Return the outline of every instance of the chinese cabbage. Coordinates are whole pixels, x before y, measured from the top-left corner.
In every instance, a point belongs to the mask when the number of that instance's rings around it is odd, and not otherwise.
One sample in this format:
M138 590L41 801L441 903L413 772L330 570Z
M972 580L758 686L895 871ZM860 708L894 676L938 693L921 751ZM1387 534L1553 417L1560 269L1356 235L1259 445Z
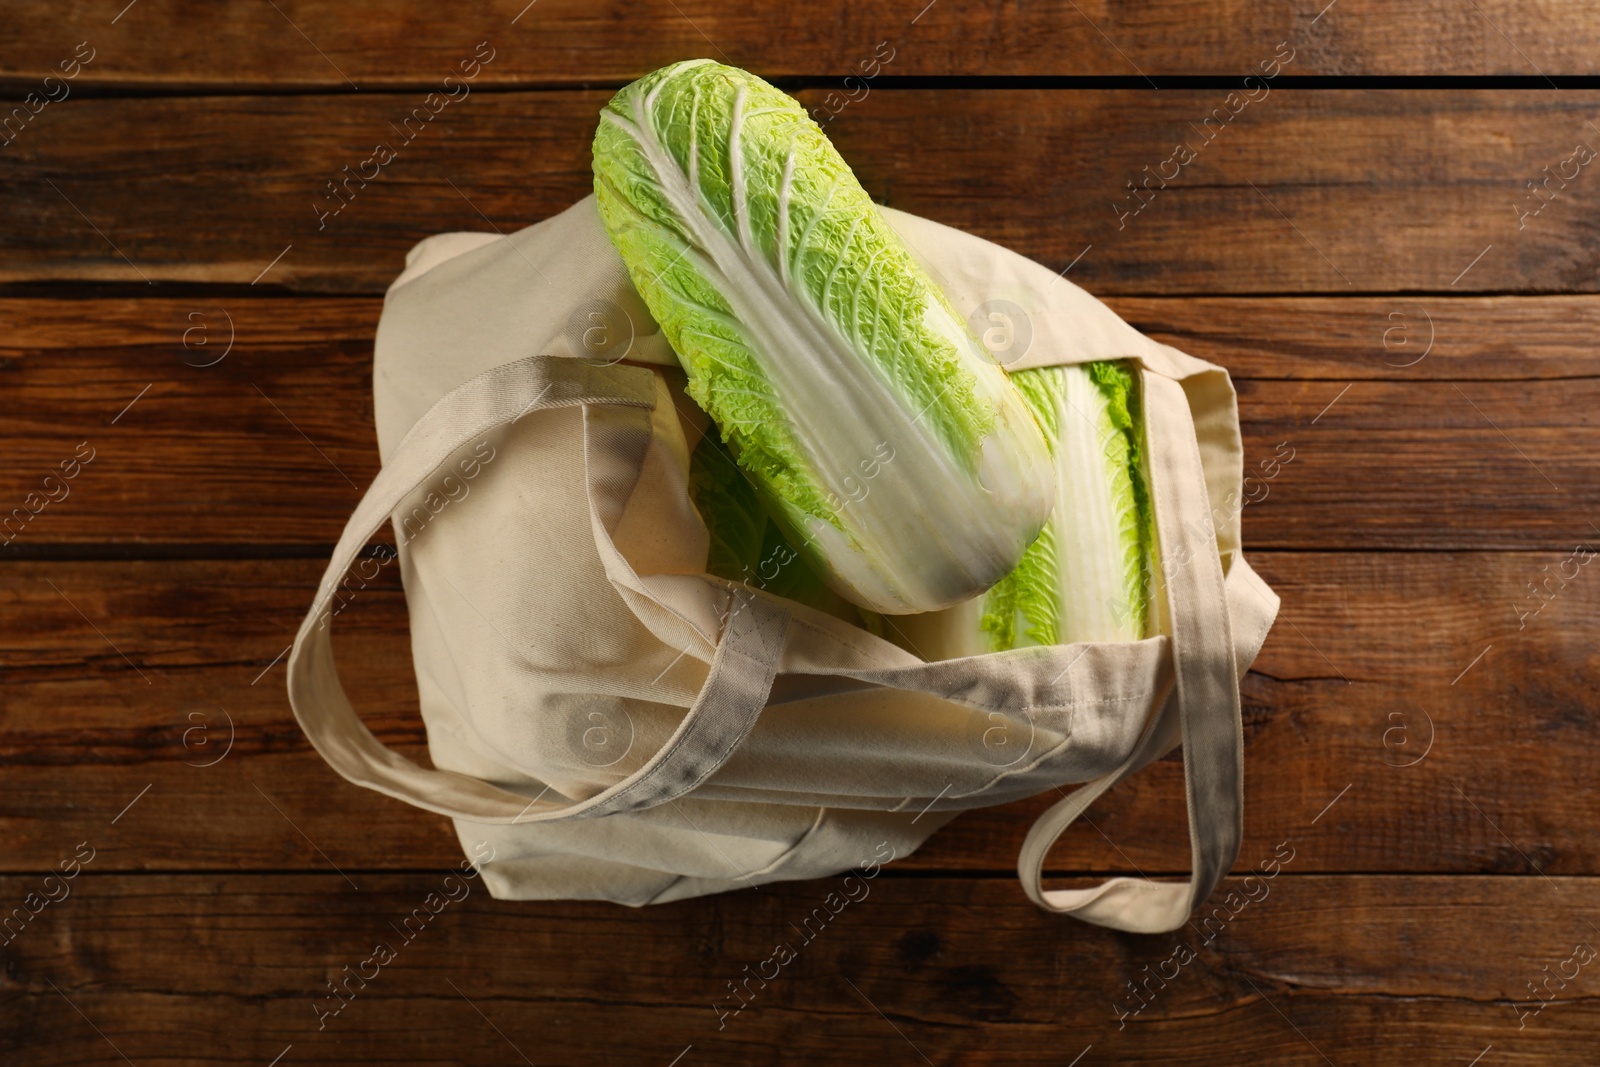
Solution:
M863 607L910 614L944 607L979 594L1015 568L1052 506L1049 449L1019 394L882 216L827 138L796 101L753 75L706 59L666 66L624 88L604 107L594 143L594 177L600 216L634 283L688 373L687 393L711 416L733 454L791 540L839 593Z

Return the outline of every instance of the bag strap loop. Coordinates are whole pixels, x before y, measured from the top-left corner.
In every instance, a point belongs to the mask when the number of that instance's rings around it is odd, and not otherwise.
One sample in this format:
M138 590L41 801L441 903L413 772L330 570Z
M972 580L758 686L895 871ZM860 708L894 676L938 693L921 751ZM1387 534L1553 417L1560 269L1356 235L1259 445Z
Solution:
M1037 819L1020 850L1017 872L1026 893L1038 906L1095 924L1129 932L1154 933L1179 929L1227 872L1237 855L1242 831L1242 725L1236 661L1221 564L1193 419L1184 390L1177 381L1145 370L1142 379L1149 472L1175 678L1175 689L1128 758L1117 769L1081 787ZM1169 750L1181 732L1193 870L1188 882L1159 882L1122 876L1086 890L1046 890L1040 886L1044 861L1050 847L1090 804L1123 777Z
M521 823L591 817L657 806L695 789L724 764L753 727L765 705L787 637L790 616L781 605L736 588L703 688L667 742L637 771L588 799L575 802L526 796L453 771L424 768L385 747L361 721L343 690L332 654L329 604L357 555L405 498L422 485L455 453L481 435L532 412L560 407L651 409L656 402L653 373L625 366L599 367L570 358L535 356L493 368L445 395L406 433L345 526L312 604L296 636L288 662L288 696L301 727L323 758L347 780L440 814L485 823Z

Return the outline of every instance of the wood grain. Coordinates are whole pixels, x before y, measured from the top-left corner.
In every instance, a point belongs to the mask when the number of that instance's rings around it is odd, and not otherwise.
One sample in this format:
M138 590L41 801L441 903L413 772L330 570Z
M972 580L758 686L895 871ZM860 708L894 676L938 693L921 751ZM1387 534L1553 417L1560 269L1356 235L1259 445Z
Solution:
M702 0L584 3L579 0L511 0L440 7L413 0L390 4L309 0L272 6L236 0L207 4L143 4L121 15L82 0L52 3L14 3L5 85L31 89L86 37L98 50L77 85L170 92L435 87L480 40L492 41L497 55L476 79L484 87L624 82L671 61L705 55L775 78L852 74L883 40L896 49L884 74L925 76L1246 74L1287 40L1300 52L1290 70L1298 74L1592 74L1600 35L1580 6L1483 0L1476 8L1435 0L1342 0L1330 11L1315 3L1289 5L1258 0L1155 1L1087 0L1081 4L993 5L971 0L923 0L871 6L833 1L802 6L754 5Z
M1042 913L1003 881L961 879L824 880L634 910L594 903L496 903L476 880L445 883L445 872L359 876L355 889L335 876L110 876L82 873L5 948L9 966L0 993L0 1048L17 1067L119 1062L117 1052L143 1067L209 1062L342 1064L441 1063L750 1063L1066 1065L1269 1063L1291 1067L1393 1065L1398 1048L1408 1063L1460 1067L1492 1045L1502 1063L1586 1063L1600 1034L1591 970L1573 964L1575 946L1593 944L1594 880L1315 876L1295 872L1309 851L1291 840L1279 855L1291 857L1269 880L1226 882L1236 904L1204 927L1150 938L1119 935ZM1548 969L1578 975L1535 1015L1527 987ZM408 941L399 924L446 887L458 900L413 920ZM0 901L22 900L38 877L0 878ZM833 892L840 911L800 928ZM728 988L750 969L744 1010ZM387 965L372 964L376 944L390 948ZM328 990L348 975L347 1000ZM794 955L770 964L780 944Z
M1587 125L1598 98L1593 92L1270 92L1256 102L1234 105L1219 91L885 90L845 107L827 129L875 198L1004 243L1101 294L1428 293L1594 291L1600 275L1593 179L1575 162L1571 181L1554 180L1538 215L1525 183L1553 174L1597 133ZM395 128L424 98L411 94L83 99L42 111L9 146L0 185L13 222L0 237L0 281L225 282L351 293L381 293L415 242L439 231L495 227L508 232L567 207L590 190L590 140L605 91L483 93L450 105L404 143ZM336 198L327 186L355 174L381 141L398 154L369 181L352 177ZM1145 167L1171 182L1135 199L1129 184L1146 182ZM1167 164L1181 140L1196 154L1187 165ZM1207 115L1241 106L1236 117L1200 128ZM810 106L827 99L820 89L800 94Z
M1600 380L1586 332L1600 315L1600 302L1589 296L1416 301L1356 300L1345 314L1332 299L1119 300L1115 306L1155 336L1231 367L1237 351L1241 420L1255 503L1242 508L1247 545L1260 548L1559 549L1591 532L1580 516L1600 512ZM14 405L0 432L10 462L0 474L0 516L26 504L49 474L85 446L96 456L70 485L70 495L3 533L17 553L69 545L329 545L378 467L371 418L371 340L379 304L372 299L253 299L223 297L180 300L0 300L0 385ZM1417 345L1432 331L1434 346L1414 367L1389 365L1415 358L1390 330L1403 326Z
M1235 379L1384 380L1520 381L1600 376L1600 353L1591 342L1600 331L1600 298L1587 295L1417 298L1399 294L1385 297L1107 297L1111 309L1151 337L1227 368ZM87 350L128 350L124 358L159 373L218 361L232 336L239 353L263 351L285 360L308 348L349 345L357 355L369 351L383 303L379 297L266 298L219 293L181 298L88 299L0 298L0 361L27 357L78 358Z
M1600 26L1581 5L1499 0L1082 0L1078 3L730 4L715 0L480 2L18 0L8 11L0 86L0 396L0 993L0 1062L37 1067L77 1064L863 1064L1462 1065L1591 1063L1600 1034L1593 963L1584 963L1540 1011L1532 986L1600 940L1596 693L1600 582L1568 557L1600 537L1600 255L1591 167L1530 190L1599 137L1596 91L1548 93L1539 75L1596 74ZM1243 685L1247 827L1236 874L1292 856L1272 880L1231 878L1186 931L1151 938L1117 934L1039 912L1014 882L1025 829L1056 794L963 815L883 873L811 943L796 930L844 880L791 883L635 911L591 902L493 902L478 881L412 940L397 929L462 860L448 821L343 782L313 753L286 706L283 657L343 522L375 470L370 354L383 291L416 241L443 230L516 230L586 195L595 113L618 85L669 61L704 54L755 70L828 111L890 49L880 75L826 127L875 198L1012 246L1103 297L1137 328L1234 373L1254 501L1242 512L1249 558L1284 599L1279 621ZM1190 861L1176 754L1111 791L1047 858L1052 887L1120 873L1179 876ZM403 594L390 567L338 617L335 642L352 696L379 739L425 761ZM1305 91L1305 75L1529 75L1534 91ZM1226 87L1149 90L1171 75L1242 76L1292 49L1280 76L1210 137L1200 125L1239 104ZM394 129L476 51L472 88L410 139ZM799 952L736 1016L730 988L782 942ZM31 114L25 99L79 49L94 50L62 99ZM345 1006L329 990L382 942L400 950ZM335 202L322 195L385 141L397 159ZM46 477L88 449L67 495L36 508ZM1195 156L1139 199L1130 186L1166 169L1180 142ZM87 848L94 859L67 884L45 876Z
M1304 870L1600 874L1600 846L1588 830L1600 817L1589 769L1600 756L1600 732L1588 710L1600 665L1590 636L1600 624L1600 582L1585 568L1532 616L1526 585L1560 570L1561 553L1256 553L1255 565L1284 600L1281 616L1245 685L1247 856L1289 836L1306 843ZM282 658L322 571L316 560L7 563L0 587L0 661L7 699L0 711L0 826L5 870L41 870L54 864L64 843L93 838L105 869L370 869L450 863L459 849L444 820L342 782L308 747L284 702ZM1111 792L1052 855L1053 870L1183 871L1188 861L1181 764L1172 757ZM387 570L339 616L334 635L347 689L379 738L415 756L422 745L402 594ZM920 869L1009 871L1028 826L1054 794L961 816L905 864Z
M1391 297L1108 297L1109 306L1140 331L1199 358L1224 366L1235 379L1285 379L1339 383L1429 380L1508 383L1488 390L1521 388L1512 383L1597 376L1600 359L1592 340L1600 333L1600 300L1578 295L1499 297Z

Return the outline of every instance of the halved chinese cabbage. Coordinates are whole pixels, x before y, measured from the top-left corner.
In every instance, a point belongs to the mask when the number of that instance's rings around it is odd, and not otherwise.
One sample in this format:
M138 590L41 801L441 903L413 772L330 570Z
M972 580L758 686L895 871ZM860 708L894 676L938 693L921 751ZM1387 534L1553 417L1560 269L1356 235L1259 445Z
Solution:
M945 611L895 622L895 629L908 647L929 659L946 659L1035 645L1139 640L1152 632L1152 563L1156 540L1144 462L1139 403L1133 374L1120 362L1102 362L1019 371L1011 376L1052 442L1057 498L1056 510L1017 568L982 596Z
M881 215L838 153L798 102L750 73L702 59L665 67L623 88L604 108L594 142L595 187L601 218L635 285L685 366L689 395L711 415L732 452L793 540L840 595L876 611L914 614L973 597L1013 570L1053 505L1048 447L1019 394Z

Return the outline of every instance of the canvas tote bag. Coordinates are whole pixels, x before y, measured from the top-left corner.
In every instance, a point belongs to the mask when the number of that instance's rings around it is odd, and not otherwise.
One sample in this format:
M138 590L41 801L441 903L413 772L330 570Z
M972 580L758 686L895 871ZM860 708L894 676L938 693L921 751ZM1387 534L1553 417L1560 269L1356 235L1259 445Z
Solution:
M703 573L709 537L687 491L688 458L704 418L682 392L682 373L605 236L591 196L559 215L513 234L444 234L418 244L387 296L375 344L374 395L382 468L346 526L292 649L287 690L300 725L326 761L350 781L449 817L494 897L600 899L641 906L780 880L821 877L909 853L957 812L1087 782L1038 818L1017 862L1024 892L1041 907L1122 931L1176 930L1228 870L1240 843L1242 756L1238 680L1260 648L1279 602L1240 554L1242 453L1233 390L1225 371L1145 338L1096 300L1052 272L982 239L893 209L883 213L962 311L1000 305L1027 340L1012 351L1011 369L1113 358L1139 366L1160 564L1154 568L1159 634L1138 642L1030 648L937 663L807 606ZM1194 873L1186 883L1118 877L1086 890L1044 890L1040 879L1048 847L1096 796L1182 743ZM343 689L329 642L332 621L387 561L361 551L392 520L432 767L388 750L362 723Z

